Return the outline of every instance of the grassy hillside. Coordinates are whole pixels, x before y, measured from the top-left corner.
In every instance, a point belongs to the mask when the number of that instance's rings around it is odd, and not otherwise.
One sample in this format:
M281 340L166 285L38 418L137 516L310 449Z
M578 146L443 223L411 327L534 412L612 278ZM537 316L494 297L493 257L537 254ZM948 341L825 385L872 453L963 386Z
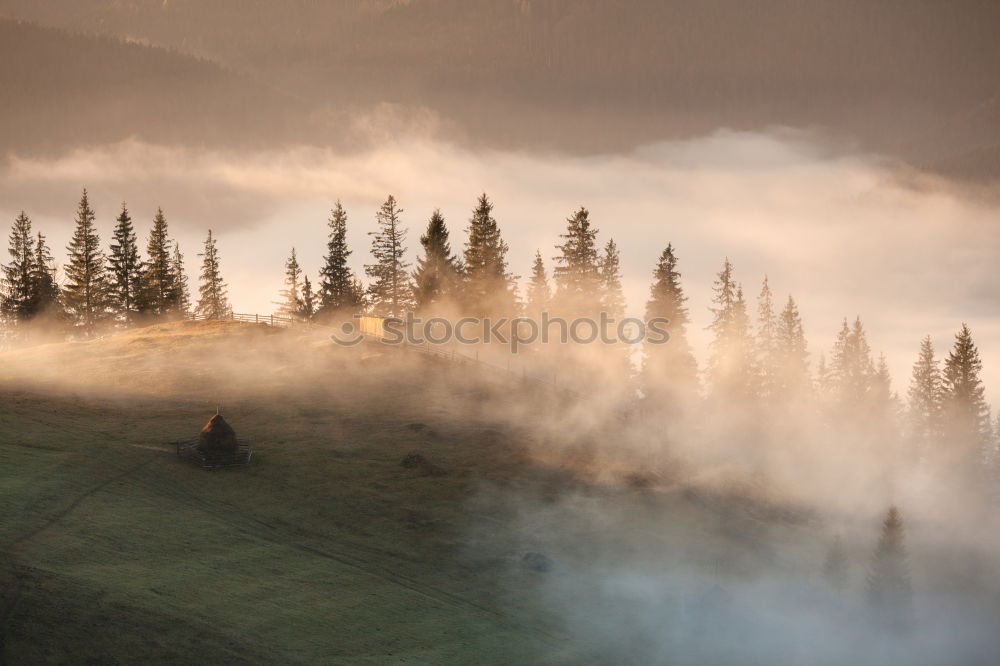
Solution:
M0 144L5 152L56 151L137 137L152 143L226 144L252 147L284 141L327 140L323 126L309 122L296 100L255 79L209 61L164 48L153 47L121 37L84 35L0 18L0 87L8 92L0 103Z
M71 662L304 663L605 663L610 654L644 654L645 644L616 646L567 620L566 589L599 611L600 574L624 557L635 567L677 567L721 581L751 580L765 570L814 572L814 527L806 514L628 476L625 483L600 482L584 471L586 455L567 446L545 458L536 452L559 443L528 424L561 413L560 398L431 359L329 344L321 330L285 331L232 323L188 322L141 329L100 341L51 345L0 355L0 521L3 652L9 663ZM207 472L180 461L166 442L193 436L219 403L240 436L254 439L255 456L246 468ZM679 664L724 657L732 646L712 643L678 655ZM518 565L527 552L542 552L556 563L547 573ZM697 602L709 587L692 574L676 593ZM685 605L664 597L671 618ZM770 539L786 543L779 554Z
M3 507L0 531L5 547L5 654L12 662L101 659L283 662L398 658L430 662L492 652L498 664L542 649L553 640L549 631L526 626L499 609L488 568L456 558L456 539L468 519L461 508L474 477L488 462L467 449L478 427L420 433L406 426L419 416L413 403L386 415L365 387L336 376L300 392L286 385L283 399L269 394L269 379L247 380L253 387L226 392L239 399L223 408L241 436L254 438L258 452L249 468L212 474L183 464L163 442L194 435L215 404L171 389L165 395L126 399L112 390L100 401L4 389L2 405ZM149 332L107 342L65 346L71 357L86 349L86 371L113 359L124 362L67 389L71 392L115 377L130 364L119 345L143 349L142 356L152 364L184 350L213 357L219 331L198 331L186 342L175 331L152 340ZM405 469L399 462L412 451L420 451L435 468ZM232 345L241 333L262 343L270 335L245 329L226 339ZM386 398L400 407L394 387L386 386ZM504 474L503 464L490 466L491 473ZM49 360L64 351L47 349ZM41 351L28 353L30 366Z

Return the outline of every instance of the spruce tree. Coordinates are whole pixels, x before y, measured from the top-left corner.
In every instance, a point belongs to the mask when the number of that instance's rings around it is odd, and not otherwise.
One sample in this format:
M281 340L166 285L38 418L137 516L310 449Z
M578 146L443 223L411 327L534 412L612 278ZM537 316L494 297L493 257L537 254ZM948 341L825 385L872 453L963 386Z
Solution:
M33 291L35 295L36 307L36 315L44 315L51 318L61 318L60 289L56 279L56 270L54 266L54 259L47 245L44 235L38 231L35 247L32 275Z
M547 274L540 251L536 251L527 292L526 315L540 322L542 314L548 311L552 296Z
M609 239L599 260L599 281L597 299L600 311L606 314L614 323L604 324L603 336L605 340L613 340L613 344L599 348L605 354L602 369L604 376L614 384L630 379L633 373L630 346L617 339L618 327L625 317L626 309L626 301L623 290L620 262L620 253L613 239Z
M199 289L200 296L196 311L202 318L219 320L228 318L232 314L227 295L227 287L222 278L217 247L210 229L204 245L204 252L198 255L203 258L201 282Z
M390 195L377 213L378 231L369 233L373 238L371 252L376 262L365 266L366 274L373 279L368 291L374 313L379 316L401 316L412 308L412 293L407 270L409 265L404 259L406 251L405 243L406 231L399 217L403 210L399 208L394 197Z
M430 218L425 234L421 236L420 241L425 256L418 258L417 267L413 274L413 293L416 309L423 311L430 309L444 301L457 297L461 271L457 259L452 252L449 241L449 234L444 219L439 210L435 210Z
M171 263L172 285L171 301L173 309L181 318L187 318L191 310L191 303L189 285L189 280L184 269L184 257L180 250L179 243L175 242L173 246L173 254Z
M508 250L507 244L503 241L498 224L492 213L494 206L484 192L478 199L467 228L467 241L463 252L465 275L465 309L471 316L512 316L517 311L516 277L510 274L506 257Z
M666 399L679 395L693 396L698 390L697 365L686 334L690 319L686 304L687 298L680 283L681 274L677 269L677 258L671 243L661 253L655 269L645 312L647 322L657 318L666 319L670 338L664 345L645 344L644 349L643 376L643 391L648 399L659 402L661 398Z
M816 384L815 386L818 397L825 401L829 399L833 391L834 383L832 370L826 360L825 354L821 354L817 365L816 378Z
M150 231L146 251L148 258L143 276L143 309L151 314L165 316L173 309L173 301L175 290L173 281L174 277L170 237L167 227L167 221L162 208L157 208L153 221L153 227Z
M613 239L610 239L605 247L599 270L600 282L601 305L604 312L618 321L624 318L626 305L622 284L622 277L620 263L620 253Z
M164 316L176 309L175 303L176 291L172 266L171 242L169 237L167 221L161 208L158 208L154 218L147 245L147 259L143 276L142 305L143 311L156 316Z
M809 373L808 351L801 317L793 297L789 295L785 306L778 317L775 335L775 347L772 376L773 382L771 387L774 394L779 400L786 401L809 396L811 387L811 379Z
M63 296L67 310L75 326L81 329L85 335L93 335L99 325L108 318L108 297L110 287L106 270L107 262L101 248L100 239L95 227L95 215L90 206L87 191L84 190L78 208L75 231L67 248L69 259L65 271L67 281L63 289Z
M285 264L285 276L284 289L280 291L281 299L277 304L279 308L277 314L294 319L299 318L303 305L300 286L302 274L302 270L297 260L295 248L292 248L290 257Z
M879 429L878 433L883 439L887 439L893 432L894 421L896 414L896 397L892 390L890 372L885 354L881 353L875 366L867 401L868 413L871 419L871 424Z
M955 337L955 343L943 366L942 406L948 446L953 456L970 470L983 459L991 438L990 412L985 400L985 391L980 376L982 365L977 348L973 341L970 329L964 322Z
M564 240L562 244L555 246L561 252L555 259L556 264L553 273L557 289L555 298L562 313L568 316L579 316L592 315L597 311L600 295L599 289L601 277L599 256L596 241L598 229L591 227L588 209L581 207L574 215L567 219L567 231L559 236Z
M357 312L370 312L370 309L366 290L361 280L354 278L351 282L349 296L356 305Z
M677 259L671 243L661 253L653 275L654 279L650 289L650 297L646 306L646 319L663 318L668 319L672 343L682 337L686 343L686 329L690 322L689 314L685 304L687 300L680 282L681 274L677 269Z
M142 279L143 267L137 244L137 240L127 208L123 201L121 213L117 219L110 248L111 252L109 258L111 285L110 295L115 313L126 326L133 323L139 309L138 305Z
M762 399L769 404L774 402L779 388L778 383L779 362L778 357L778 319L774 308L773 295L766 275L757 299L757 321L755 341L755 352L758 365L759 391Z
M357 289L356 281L348 264L348 258L352 253L347 244L347 226L348 216L339 199L332 210L329 225L330 230L324 266L320 272L319 310L323 315L348 314L355 314L350 311L361 307L363 292Z
M303 320L308 321L312 320L316 312L316 301L311 282L307 274L304 278L302 293L301 306L299 315Z
M883 523L878 543L873 555L867 579L867 593L868 601L877 619L885 629L896 632L904 632L910 627L912 619L912 592L904 538L904 530L901 516L896 506L891 506Z
M713 285L713 321L707 328L714 334L710 346L709 376L711 380L713 396L723 399L750 399L755 395L754 353L752 337L742 289L735 281L733 266L727 258Z
M35 314L38 304L33 279L33 269L35 265L35 238L32 233L30 220L23 210L15 220L10 234L8 252L12 261L2 267L3 277L3 290L0 296L0 311L6 318L15 322L22 322L28 320Z
M843 414L855 416L861 414L868 403L869 393L872 389L875 373L875 367L871 356L871 352L860 317L856 317L853 325L849 326L845 317L835 342L830 369L833 397Z
M943 433L942 420L942 404L943 394L941 373L935 356L932 342L930 336L926 336L921 342L917 359L913 367L908 393L908 435L914 449L914 455L918 458L925 456L937 445Z

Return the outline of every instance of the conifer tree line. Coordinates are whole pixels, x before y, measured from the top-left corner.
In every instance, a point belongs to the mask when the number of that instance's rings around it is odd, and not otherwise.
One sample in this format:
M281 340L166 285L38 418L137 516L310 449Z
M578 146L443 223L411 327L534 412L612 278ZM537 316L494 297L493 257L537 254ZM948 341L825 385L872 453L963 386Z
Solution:
M199 300L194 308L180 244L170 236L167 219L162 209L156 209L145 242L145 253L140 248L140 239L126 203L122 204L106 250L96 227L97 216L84 189L77 208L73 234L66 249L66 260L60 272L44 234L33 231L30 217L23 211L15 218L9 238L9 263L3 264L0 285L0 316L8 336L31 335L32 331L62 332L78 338L92 337L108 330L152 322L185 318L195 312L211 318L225 317L230 311L214 239L210 231L205 248Z
M869 434L904 445L912 459L934 460L958 472L999 467L997 422L992 421L981 378L982 363L970 329L963 324L942 363L928 337L920 342L904 403L893 389L886 360L872 351L860 317L842 320L833 348L812 362L798 305L792 295L777 299L766 276L751 305L732 261L725 258L716 276L709 313L711 340L705 365L700 369L687 337L691 319L676 247L667 243L655 264L644 316L669 319L670 343L644 347L639 373L626 378L646 403L667 414L703 403L784 412L818 409L840 429L861 423ZM620 252L613 238L601 243L589 211L582 207L568 216L550 259L536 249L523 300L508 262L509 249L486 193L475 199L465 226L465 243L456 250L447 221L439 209L432 211L420 235L416 263L410 264L405 210L391 194L376 212L365 286L349 266L348 213L338 200L331 211L322 266L315 280L303 270L298 251L291 249L276 309L283 316L321 322L364 312L382 316L406 313L539 317L542 312L566 318L624 315ZM7 263L1 265L0 316L13 335L37 322L62 327L81 338L109 328L187 317L226 318L231 312L216 238L210 230L202 250L197 302L192 301L181 248L171 237L164 210L155 211L142 250L132 215L123 202L106 251L96 230L96 216L85 190L80 199L61 279L45 236L34 230L28 214L21 212L11 226Z
M844 318L829 353L811 357L798 304L791 294L778 298L765 276L752 303L738 279L735 264L726 257L715 279L708 327L711 340L705 365L700 369L687 336L691 319L676 247L667 243L654 267L644 316L669 319L670 343L644 347L639 372L626 371L626 383L640 392L642 402L661 413L675 416L692 406L741 409L759 418L762 410L778 417L798 412L817 413L846 437L875 439L914 461L932 458L962 472L1000 469L1000 420L993 425L980 377L982 364L968 327L963 325L942 368L938 366L929 337L922 342L905 403L894 390L885 357L872 351L861 317ZM410 310L427 315L538 317L544 312L565 318L596 317L602 311L619 318L625 313L620 254L613 238L602 243L589 211L582 207L568 216L553 255L547 259L540 247L535 253L522 300L508 264L508 251L490 199L483 193L474 203L468 219L464 247L454 250L449 225L439 209L432 212L421 235L415 265L408 264L405 212L392 195L376 211L377 230L371 233L371 263L364 265L369 284L365 288L348 266L347 213L339 200L330 214L328 243L315 295L292 250L278 307L283 314L313 320L365 312L379 316L400 315Z

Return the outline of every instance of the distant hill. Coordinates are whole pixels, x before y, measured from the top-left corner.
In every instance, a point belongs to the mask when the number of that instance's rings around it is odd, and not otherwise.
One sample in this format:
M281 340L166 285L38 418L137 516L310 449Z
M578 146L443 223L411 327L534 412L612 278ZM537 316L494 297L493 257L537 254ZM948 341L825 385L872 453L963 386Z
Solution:
M321 129L306 125L292 100L265 85L210 61L176 52L108 37L86 36L9 20L0 20L0 87L4 92L0 106L0 152L62 150L68 147L115 141L132 136L159 143L210 143L269 144L276 140L314 137Z
M821 128L926 167L962 160L966 177L991 172L990 158L963 159L970 150L1000 145L1000 121L955 123L995 97L1000 60L994 29L1000 22L1000 3L976 0L945 3L887 0L876 3L859 0L707 0L695 3L664 0L334 0L246 1L148 0L0 0L0 13L73 30L133 39L210 59L288 94L313 113L383 102L429 107L458 124L467 140L503 146L553 147L577 151L615 150L649 140L695 136L718 128L757 129L775 125ZM950 122L947 142L924 141ZM279 124L269 139L285 138Z

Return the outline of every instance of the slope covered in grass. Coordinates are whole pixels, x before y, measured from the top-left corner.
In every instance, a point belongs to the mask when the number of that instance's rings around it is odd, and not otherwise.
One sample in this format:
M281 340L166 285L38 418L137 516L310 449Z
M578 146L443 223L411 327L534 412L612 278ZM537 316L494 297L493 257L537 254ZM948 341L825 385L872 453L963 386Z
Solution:
M181 324L139 331L104 341L37 348L4 358L7 376L33 366L40 383L27 391L4 389L0 453L3 457L1 535L5 545L6 655L17 660L115 657L121 661L191 659L197 654L221 661L305 661L405 656L434 661L493 651L499 662L538 648L551 639L544 631L523 628L496 607L489 574L455 556L455 541L466 520L461 508L472 478L489 462L470 454L466 445L481 428L406 427L424 410L414 401L400 401L399 385L369 386L333 361L296 386L297 368L285 365L271 329L220 324ZM165 442L192 436L214 408L215 393L230 399L222 408L241 436L253 438L258 449L250 467L212 474L183 464ZM399 462L416 450L436 467L406 469ZM100 399L83 398L89 384Z
M622 423L572 430L574 399L450 362L378 347L336 348L322 329L280 330L228 322L185 322L140 329L102 340L41 346L0 355L0 547L4 656L11 662L309 663L650 663L661 647L648 636L669 637L676 663L741 663L737 640L754 625L718 625L716 606L733 590L753 588L777 571L797 585L815 578L825 543L817 520L807 512L753 498L695 488L636 465L618 475L614 456L594 452L623 448ZM193 437L219 404L240 437L254 440L255 454L248 467L207 473L178 459L168 441ZM753 604L731 611L762 618ZM652 575L655 589L635 581Z

